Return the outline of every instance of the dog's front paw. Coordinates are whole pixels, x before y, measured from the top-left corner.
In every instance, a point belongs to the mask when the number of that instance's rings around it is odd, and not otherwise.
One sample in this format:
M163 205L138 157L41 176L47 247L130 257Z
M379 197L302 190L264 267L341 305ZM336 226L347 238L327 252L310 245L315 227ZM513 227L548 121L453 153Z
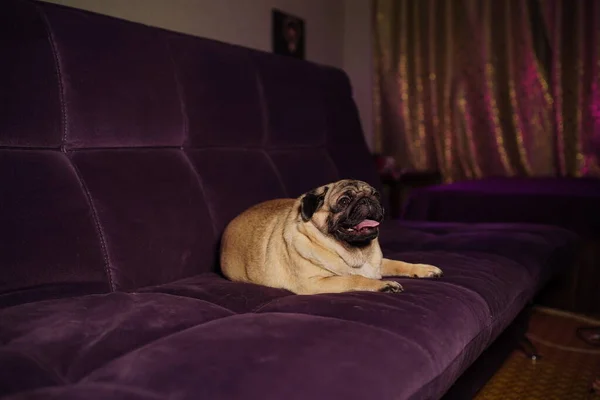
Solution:
M413 271L413 277L418 278L435 278L443 276L443 271L439 268L431 265L425 264L416 264Z
M389 293L398 293L403 291L403 287L397 282L393 281L381 281L382 285L379 289L378 291L380 292Z

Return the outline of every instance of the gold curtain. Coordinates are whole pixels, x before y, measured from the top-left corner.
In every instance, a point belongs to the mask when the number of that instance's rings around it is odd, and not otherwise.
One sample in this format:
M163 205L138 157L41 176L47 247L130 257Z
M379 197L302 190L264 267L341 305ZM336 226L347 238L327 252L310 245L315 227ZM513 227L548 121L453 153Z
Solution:
M440 170L446 181L494 176L567 176L600 175L598 164L600 147L600 0L373 0L375 75L374 95L375 111L375 148L377 152L394 156L400 166L420 170Z

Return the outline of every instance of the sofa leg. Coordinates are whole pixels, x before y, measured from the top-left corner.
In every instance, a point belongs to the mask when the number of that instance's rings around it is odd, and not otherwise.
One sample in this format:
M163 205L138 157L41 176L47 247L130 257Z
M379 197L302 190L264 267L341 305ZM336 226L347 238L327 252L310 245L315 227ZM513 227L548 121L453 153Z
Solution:
M535 345L525 336L524 336L520 339L519 343L519 347L524 353L527 357L533 361L536 361L542 358L538 351Z

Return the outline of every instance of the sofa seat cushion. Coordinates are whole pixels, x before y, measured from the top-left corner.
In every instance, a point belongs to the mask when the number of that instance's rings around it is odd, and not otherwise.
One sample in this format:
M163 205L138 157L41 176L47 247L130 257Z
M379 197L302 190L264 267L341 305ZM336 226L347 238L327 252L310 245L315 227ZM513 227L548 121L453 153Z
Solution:
M256 314L250 313L223 318L188 328L141 346L122 356L100 366L77 382L65 381L64 395L88 385L109 385L120 388L128 388L128 393L147 392L161 398L194 399L325 399L406 398L430 376L431 357L422 349L395 332L341 319L289 313L272 313ZM21 396L15 395L12 399L27 398L25 392ZM51 390L39 388L42 393Z
M401 294L355 293L309 296L289 296L276 299L259 309L259 313L281 313L309 315L349 322L349 330L356 324L369 327L376 331L393 332L398 342L407 343L413 353L407 354L399 344L390 343L390 350L404 359L392 368L403 376L403 382L419 382L413 387L396 388L399 398L435 398L446 391L464 370L515 318L536 293L540 280L549 278L556 270L567 265L566 257L572 254L577 235L563 229L545 226L488 224L484 225L413 223L387 223L382 226L381 241L385 257L411 262L433 264L445 270L443 279L427 279L393 278L403 285L405 292ZM382 392L371 398L387 398Z
M147 287L135 293L114 293L25 304L0 310L0 364L14 366L0 372L0 392L15 394L11 399L76 398L90 392L124 400L174 397L180 399L293 399L438 398L514 319L534 294L538 281L560 257L560 252L573 246L575 235L558 228L531 226L466 226L459 224L389 224L384 224L381 240L386 257L438 265L446 272L442 279L397 278L406 290L399 294L359 292L298 296L284 290L231 282L211 272L163 285Z
M142 293L162 293L193 298L205 301L212 303L236 313L240 313L256 311L273 300L279 298L293 295L293 293L286 290L260 286L252 284L233 282L226 279L220 275L215 273L204 273L195 276L167 284L143 288L138 291Z
M398 257L414 262L421 259L424 255L431 256L436 252L450 252L473 258L475 263L479 257L495 262L501 260L505 263L521 269L531 283L530 292L536 292L561 269L565 268L574 256L575 246L580 237L574 233L560 227L532 224L494 223L477 224L465 223L455 223L394 221L382 225L380 243L385 254L394 253ZM467 268L467 272L475 273L477 268ZM510 268L504 271L510 274ZM445 271L450 272L446 267Z
M111 294L82 296L76 298L53 300L25 304L0 310L0 365L10 365L11 368L0 368L0 395L38 387L61 385L78 381L94 370L116 358L148 345L157 339L166 337L187 328L232 315L232 311L202 300L157 293L152 294L138 293L125 294L116 292Z

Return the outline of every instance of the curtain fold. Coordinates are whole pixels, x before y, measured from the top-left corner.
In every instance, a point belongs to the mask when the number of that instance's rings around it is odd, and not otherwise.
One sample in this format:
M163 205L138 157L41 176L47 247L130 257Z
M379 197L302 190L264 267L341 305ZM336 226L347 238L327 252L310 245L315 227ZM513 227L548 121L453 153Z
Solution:
M401 167L419 170L440 170L446 181L487 176L568 176L599 175L598 158L600 151L600 2L595 0L374 0L375 130L375 151L393 156Z

